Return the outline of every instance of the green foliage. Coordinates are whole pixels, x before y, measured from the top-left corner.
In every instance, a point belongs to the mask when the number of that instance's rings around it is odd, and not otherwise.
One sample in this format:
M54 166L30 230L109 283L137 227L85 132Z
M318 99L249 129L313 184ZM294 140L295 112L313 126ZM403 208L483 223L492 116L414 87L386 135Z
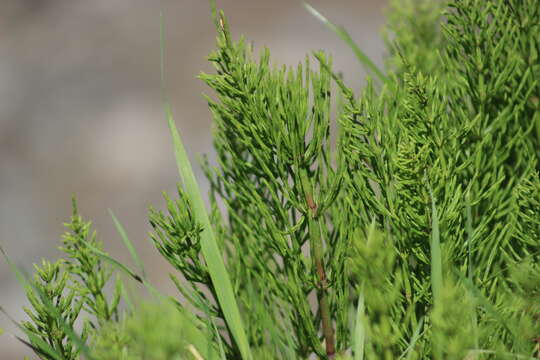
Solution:
M70 230L63 236L63 247L59 247L67 257L52 263L43 259L41 266L35 265L36 273L26 288L27 296L32 308L24 308L31 321L24 321L22 325L29 337L29 346L44 359L78 359L82 349L77 340L84 344L91 334L96 333L103 324L119 319L119 305L123 284L117 279L114 293L111 299L107 298L104 289L112 274L112 270L102 263L100 259L86 247L87 243L101 250L101 245L96 239L95 233L90 234L90 222L84 222L78 213L75 199L73 199L73 214L70 222L65 226ZM74 330L75 323L79 318L82 322L82 332L79 339ZM84 311L91 317L80 318Z
M142 303L133 315L121 321L108 324L92 342L92 354L96 359L107 360L141 360L145 359L160 360L179 360L183 359L190 360L208 359L214 349L203 346L195 347L194 344L199 344L200 335L195 331L192 323L171 303Z
M484 359L540 357L540 100L538 41L540 37L540 9L535 0L392 1L390 6L386 39L390 53L384 74L368 59L345 30L333 24L312 7L307 8L350 46L361 63L375 73L381 84L369 82L358 97L332 69L331 58L319 51L294 68L280 67L271 62L268 48L257 57L244 39L234 40L223 14L212 9L217 31L217 49L208 57L216 72L199 76L213 91L206 97L214 122L214 143L218 165L202 164L210 183L211 211L207 212L168 104L166 110L181 178L177 199L165 194L166 210L149 209L152 242L177 273L169 275L181 294L173 306L154 304L121 314L118 306L125 293L119 279L110 298L103 289L113 270L100 262L105 259L163 298L145 279L143 266L119 221L112 216L123 240L142 273L142 278L104 253L75 208L62 250L67 257L54 264L44 261L27 293L34 310L23 327L32 346L43 359L77 359L83 348L70 328L86 312L80 340L91 344L93 357L100 359L305 359L315 356L322 359Z
M327 288L338 274L325 274L326 261L323 250L323 238L333 236L326 233L326 212L334 201L340 186L342 175L331 166L329 131L330 123L330 76L327 72L311 70L308 59L304 66L299 65L296 70L272 67L269 62L269 52L265 51L257 63L252 57L251 50L242 40L233 44L225 27L218 37L218 51L209 56L218 71L216 75L202 74L201 78L215 90L219 101L208 100L216 125L214 146L218 154L219 172L210 172L213 191L225 202L230 218L224 242L228 242L229 268L240 291L261 293L264 298L256 299L268 307L277 301L294 310L290 315L291 328L277 330L293 334L299 353L306 355L313 351L321 355L325 352L317 335L320 326L331 332L329 312L338 308L339 297L328 297ZM247 310L250 341L257 342L263 341L266 323L248 318L259 314ZM312 317L308 297L315 292L321 305L320 316ZM334 258L337 264L344 261L343 243L334 250L341 252ZM254 306L250 297L241 297L244 307L248 309ZM269 314L271 323L281 326L275 314ZM312 255L308 257L301 250L308 245ZM341 291L346 292L346 282L341 280ZM333 334L327 333L324 337L333 338Z
M442 20L442 11L446 5L445 1L439 0L390 0L387 12L388 25L384 30L385 41L391 53L386 59L388 70L402 75L411 65L424 74L432 74L436 73L440 76L444 76L438 51L447 43L439 28Z
M34 311L28 308L24 309L32 321L23 322L23 327L49 344L56 352L60 354L62 359L78 359L79 350L73 343L63 327L62 322L72 327L80 314L84 301L75 299L77 290L68 290L66 295L66 287L69 277L69 272L61 272L61 262L52 263L43 259L41 266L35 265L36 273L34 277L33 284L40 292L31 287L27 291L27 296ZM39 343L34 342L30 339L32 345L37 349L37 353L45 359L54 359L45 350L41 350ZM88 327L86 325L81 336L84 341L88 336ZM57 312L52 312L48 304L54 304Z
M349 260L350 278L358 285L357 287L363 294L365 307L369 311L360 320L366 330L367 340L365 346L366 359L380 358L385 359L392 359L392 347L398 346L399 338L399 330L398 325L403 315L396 312L403 288L403 280L400 273L396 269L396 253L391 251L381 251L381 248L392 244L385 243L383 233L375 230L366 239L360 234L355 234L353 252ZM388 274L396 274L390 278Z
M95 316L95 318L100 325L105 322L113 320L117 321L119 317L118 307L122 289L122 284L118 278L115 283L115 290L110 303L107 299L104 289L112 274L112 270L104 265L99 257L89 248L85 245L89 245L100 250L102 249L101 243L96 240L96 233L90 233L91 222L84 222L78 212L75 200L73 198L73 212L71 223L65 225L70 231L65 234L63 240L63 247L59 247L67 256L65 263L65 268L74 284L72 285L76 290L78 295L82 297L83 302L88 313ZM97 328L98 324L91 323L93 328Z

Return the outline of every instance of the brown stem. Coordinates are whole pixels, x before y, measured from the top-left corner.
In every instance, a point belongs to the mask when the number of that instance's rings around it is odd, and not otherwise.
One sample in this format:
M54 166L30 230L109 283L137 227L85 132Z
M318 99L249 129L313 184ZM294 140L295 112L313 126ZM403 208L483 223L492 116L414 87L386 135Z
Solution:
M335 354L334 331L332 324L332 320L330 316L329 307L326 291L328 285L327 282L324 266L322 259L315 256L318 279L319 280L318 287L318 295L319 309L321 316L322 321L323 333L325 340L326 350L327 356L331 359L333 359Z

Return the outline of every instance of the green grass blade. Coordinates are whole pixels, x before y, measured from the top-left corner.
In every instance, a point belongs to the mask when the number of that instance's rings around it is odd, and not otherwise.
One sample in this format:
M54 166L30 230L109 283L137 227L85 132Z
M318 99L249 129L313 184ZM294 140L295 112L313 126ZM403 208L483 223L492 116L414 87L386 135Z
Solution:
M134 310L134 306L132 301L131 300L131 296L128 291L129 290L131 290L131 287L130 289L126 289L126 285L125 283L124 286L121 287L121 291L122 299L124 300L124 304L125 302L129 314L133 314ZM129 283L127 285L130 286L133 284Z
M441 292L443 287L442 264L442 260L440 244L440 237L439 222L435 200L430 187L430 191L432 203L432 222L431 245L431 279L433 295L433 302L435 307L441 305Z
M212 319L212 324L213 330L215 334L215 338L217 339L219 352L219 359L224 360L226 360L226 356L223 343L219 334L219 330L218 330L216 325L214 321Z
M173 141L178 169L188 197L192 205L194 214L203 227L201 235L201 249L208 268L211 279L216 291L217 299L223 311L225 318L240 351L243 359L252 359L251 353L239 310L233 290L231 281L228 274L214 235L197 182L188 157L173 119L169 104L165 103L167 118Z
M363 289L360 289L360 295L358 301L355 325L353 341L354 347L354 360L364 360L364 349L366 334L365 327L363 323L363 318L365 313L364 300L364 293Z
M469 195L467 195L466 204L466 221L467 243L468 265L468 278L472 284L473 283L474 269L472 261L472 245L473 235L472 218L472 214L470 202ZM479 348L478 337L478 321L476 311L476 309L473 304L473 318L471 319L473 330L475 348Z
M466 221L467 243L468 265L468 275L469 279L473 279L474 270L472 262L472 243L473 237L472 218L472 214L470 202L469 195L467 195L466 204Z
M197 351L204 359L217 359L218 354L214 343L213 345L212 339L199 328L194 320L197 318L183 308L178 310L179 314L182 318L185 328L185 334L180 335L186 336ZM214 330L210 327L207 328L211 332Z
M133 271L125 265L121 263L117 260L113 258L106 253L100 250L86 242L82 243L89 248L94 254L100 257L104 260L110 263L111 265L125 273L138 282L144 285L150 294L159 299L166 299L167 297L159 292L159 291L144 278L138 275Z
M144 285L150 294L162 301L171 301L168 297L162 294L144 278L142 278L137 275L129 268L105 253L87 243L84 243L92 252L101 258L110 263L116 268L124 272L137 281ZM196 333L198 336L192 336L193 344L197 350L203 353L206 357L217 356L211 343L204 343L205 337L201 331L194 325L189 329L192 333ZM190 313L182 312L181 315L190 321L193 325L195 318L189 318ZM128 301L128 305L132 310L134 307L132 303ZM128 298L124 291L125 298Z
M128 275L132 278L141 283L144 283L144 279L126 266L110 256L106 253L98 249L86 242L82 243L90 249L93 253L109 263L115 267Z
M398 360L403 358L404 356L406 360L410 360L414 354L413 350L416 344L416 343L420 337L421 331L423 324L424 318L422 317L416 327L414 331L408 346L404 353L400 356Z
M366 338L366 333L365 324L363 323L363 319L365 314L364 287L362 283L360 290L359 291L359 296L356 315L354 332L353 333L353 337L351 340L353 347L354 360L364 360L364 349ZM373 218L368 230L368 234L367 245L371 244L375 235L375 224L376 226L375 218Z
M349 33L341 26L337 26L331 22L319 12L305 1L304 4L305 8L315 17L319 20L342 39L352 50L361 64L374 74L383 83L388 83L389 80L384 74L377 66L356 44L352 39Z
M492 317L517 339L519 336L518 326L516 326L515 320L501 312L490 302L490 300L483 295L480 289L477 288L468 277L463 276L459 271L455 270L453 272L456 276L465 286L467 290L475 299L487 314L491 315Z
M498 351L483 349L471 349L468 353L465 359L478 359L482 355L492 355L500 357L504 356L505 357L511 359L535 360L539 357L533 357L526 355ZM494 356L489 358L495 358Z
M120 235L123 242L137 266L141 272L143 279L146 279L146 273L144 268L144 264L138 255L133 244L129 239L127 233L122 225L109 208L109 212L112 218L114 223L117 230Z
M443 287L442 264L442 260L440 244L440 237L439 220L437 212L436 202L430 185L428 184L432 205L432 221L431 244L431 281L433 297L433 307L438 308L442 306L442 291ZM442 351L440 345L435 343L434 345L434 359L442 359Z
M215 289L217 298L233 337L244 360L252 360L251 352L238 307L231 282L219 250L198 185L186 152L174 122L170 106L165 96L163 83L164 77L164 25L163 16L161 16L160 31L161 64L162 88L167 120L172 137L178 170L194 212L196 218L204 228L201 234L201 250L208 267L209 274Z

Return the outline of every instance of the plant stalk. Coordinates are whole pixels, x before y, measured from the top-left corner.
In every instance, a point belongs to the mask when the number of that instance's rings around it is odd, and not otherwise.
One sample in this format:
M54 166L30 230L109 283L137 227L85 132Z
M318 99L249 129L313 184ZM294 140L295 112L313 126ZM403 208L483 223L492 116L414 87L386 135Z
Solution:
M334 331L330 314L327 292L328 284L324 264L324 254L322 237L321 232L321 228L322 224L317 212L318 208L313 199L312 191L306 173L302 171L302 183L308 207L308 224L309 238L312 254L316 268L318 282L317 285L317 296L320 314L321 315L323 336L325 340L326 352L328 358L333 359L335 355Z

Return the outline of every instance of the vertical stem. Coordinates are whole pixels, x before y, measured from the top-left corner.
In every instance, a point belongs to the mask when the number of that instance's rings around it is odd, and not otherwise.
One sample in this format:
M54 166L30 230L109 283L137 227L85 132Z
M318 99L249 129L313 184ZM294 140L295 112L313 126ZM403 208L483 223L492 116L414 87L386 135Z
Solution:
M326 347L326 353L329 359L333 359L335 354L334 331L330 314L329 304L327 294L327 290L328 284L324 264L324 256L323 243L321 233L322 222L317 213L318 208L313 199L312 190L305 169L301 174L302 183L308 207L308 223L309 239L316 269L318 282L317 285L317 294L318 302L322 323L322 329Z
M468 192L466 198L466 222L467 242L468 264L468 277L472 285L474 283L473 276L474 272L472 258L472 243L473 231L472 214L470 202L470 192ZM474 344L475 348L479 348L478 339L478 320L476 311L477 311L476 305L473 304L472 309L473 316L471 320L472 322L473 330Z

